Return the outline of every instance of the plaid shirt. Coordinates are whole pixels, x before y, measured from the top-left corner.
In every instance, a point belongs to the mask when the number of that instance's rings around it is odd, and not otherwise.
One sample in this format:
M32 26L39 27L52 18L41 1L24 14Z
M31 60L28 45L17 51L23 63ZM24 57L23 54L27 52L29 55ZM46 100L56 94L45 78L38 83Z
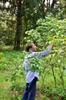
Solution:
M30 61L30 59L35 58L40 58L44 56L45 55L46 55L51 52L51 48L49 48L45 50L40 52L31 52L33 51L29 52L30 53L26 55L23 62L22 66L25 72L26 76L26 83L30 83L34 78L35 77L39 78L37 77L39 77L39 72L35 71L37 70L32 71ZM36 68L36 65L35 66Z

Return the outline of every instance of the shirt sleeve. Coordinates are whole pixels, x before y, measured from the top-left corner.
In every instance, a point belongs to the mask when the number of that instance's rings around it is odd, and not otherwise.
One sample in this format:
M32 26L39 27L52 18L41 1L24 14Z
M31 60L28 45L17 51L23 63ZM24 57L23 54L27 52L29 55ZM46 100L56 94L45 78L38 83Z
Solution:
M28 59L24 59L24 60L22 64L22 68L25 70L28 64Z
M43 56L48 54L52 51L49 49L45 49L47 50L44 50L40 52L32 52L32 53L28 55L28 58L36 57L39 58L43 57Z

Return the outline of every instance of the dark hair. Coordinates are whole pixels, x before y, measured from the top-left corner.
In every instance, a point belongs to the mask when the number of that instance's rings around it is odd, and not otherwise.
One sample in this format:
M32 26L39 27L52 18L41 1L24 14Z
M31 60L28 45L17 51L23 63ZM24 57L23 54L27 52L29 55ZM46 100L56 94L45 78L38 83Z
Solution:
M28 43L26 46L26 51L29 52L29 49L32 48L33 43Z

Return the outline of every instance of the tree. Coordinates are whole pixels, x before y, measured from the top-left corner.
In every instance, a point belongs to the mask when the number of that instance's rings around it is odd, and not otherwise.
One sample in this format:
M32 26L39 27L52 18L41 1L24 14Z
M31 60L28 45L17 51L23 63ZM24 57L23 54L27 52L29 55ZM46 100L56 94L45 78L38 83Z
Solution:
M51 8L53 11L54 7L55 3L56 5L57 0L53 0L52 5L51 3Z
M18 49L16 50L20 49L20 39L22 31L22 9L23 11L21 3L22 0L18 0L17 3L17 7L16 20L16 29L15 40L14 49Z
M52 3L51 0L0 0L0 19L4 24L5 22L7 27L6 28L5 26L6 30L5 28L6 32L2 32L4 31L0 28L1 33L0 34L2 33L6 34L3 36L5 37L6 35L7 39L5 38L8 43L7 42L8 46L9 44L12 43L12 45L14 45L14 49L20 49L20 45L25 43L23 41L24 37L28 36L25 33L25 31L29 30L36 27L36 21L41 18L43 18L44 19L46 15L47 12L53 12L53 14L57 14L57 15L59 14L54 12L58 12L56 11L61 12L62 15L62 12L65 12L65 6L66 6L65 3L66 1L65 0L52 0ZM3 26L2 23L0 23L3 28L5 27ZM2 12L6 12L2 14L2 17L1 14ZM60 8L60 4L62 5L62 7ZM12 37L8 35L11 34L12 36ZM57 9L58 7L61 10ZM63 7L64 7L63 10L62 9L62 8ZM10 39L10 41L10 43L9 41L9 39ZM11 39L10 38L14 38L12 39ZM57 2L59 1L59 3ZM9 18L8 16L9 14ZM2 38L2 35L1 36ZM11 41L14 41L12 42ZM6 44L5 42L4 43Z

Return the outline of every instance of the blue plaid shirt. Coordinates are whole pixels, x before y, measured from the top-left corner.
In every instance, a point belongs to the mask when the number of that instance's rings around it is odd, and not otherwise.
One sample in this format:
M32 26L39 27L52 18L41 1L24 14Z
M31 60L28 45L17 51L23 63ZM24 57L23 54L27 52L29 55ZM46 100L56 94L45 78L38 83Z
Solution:
M34 56L36 58L40 58L44 56L45 55L46 55L51 52L51 48L49 48L45 50L40 52L31 52L25 56L22 66L25 72L26 76L26 83L30 83L34 78L35 77L39 78L37 77L39 77L39 72L35 71L37 70L32 71L30 62L30 58L31 60ZM35 67L36 67L36 66L35 65Z

